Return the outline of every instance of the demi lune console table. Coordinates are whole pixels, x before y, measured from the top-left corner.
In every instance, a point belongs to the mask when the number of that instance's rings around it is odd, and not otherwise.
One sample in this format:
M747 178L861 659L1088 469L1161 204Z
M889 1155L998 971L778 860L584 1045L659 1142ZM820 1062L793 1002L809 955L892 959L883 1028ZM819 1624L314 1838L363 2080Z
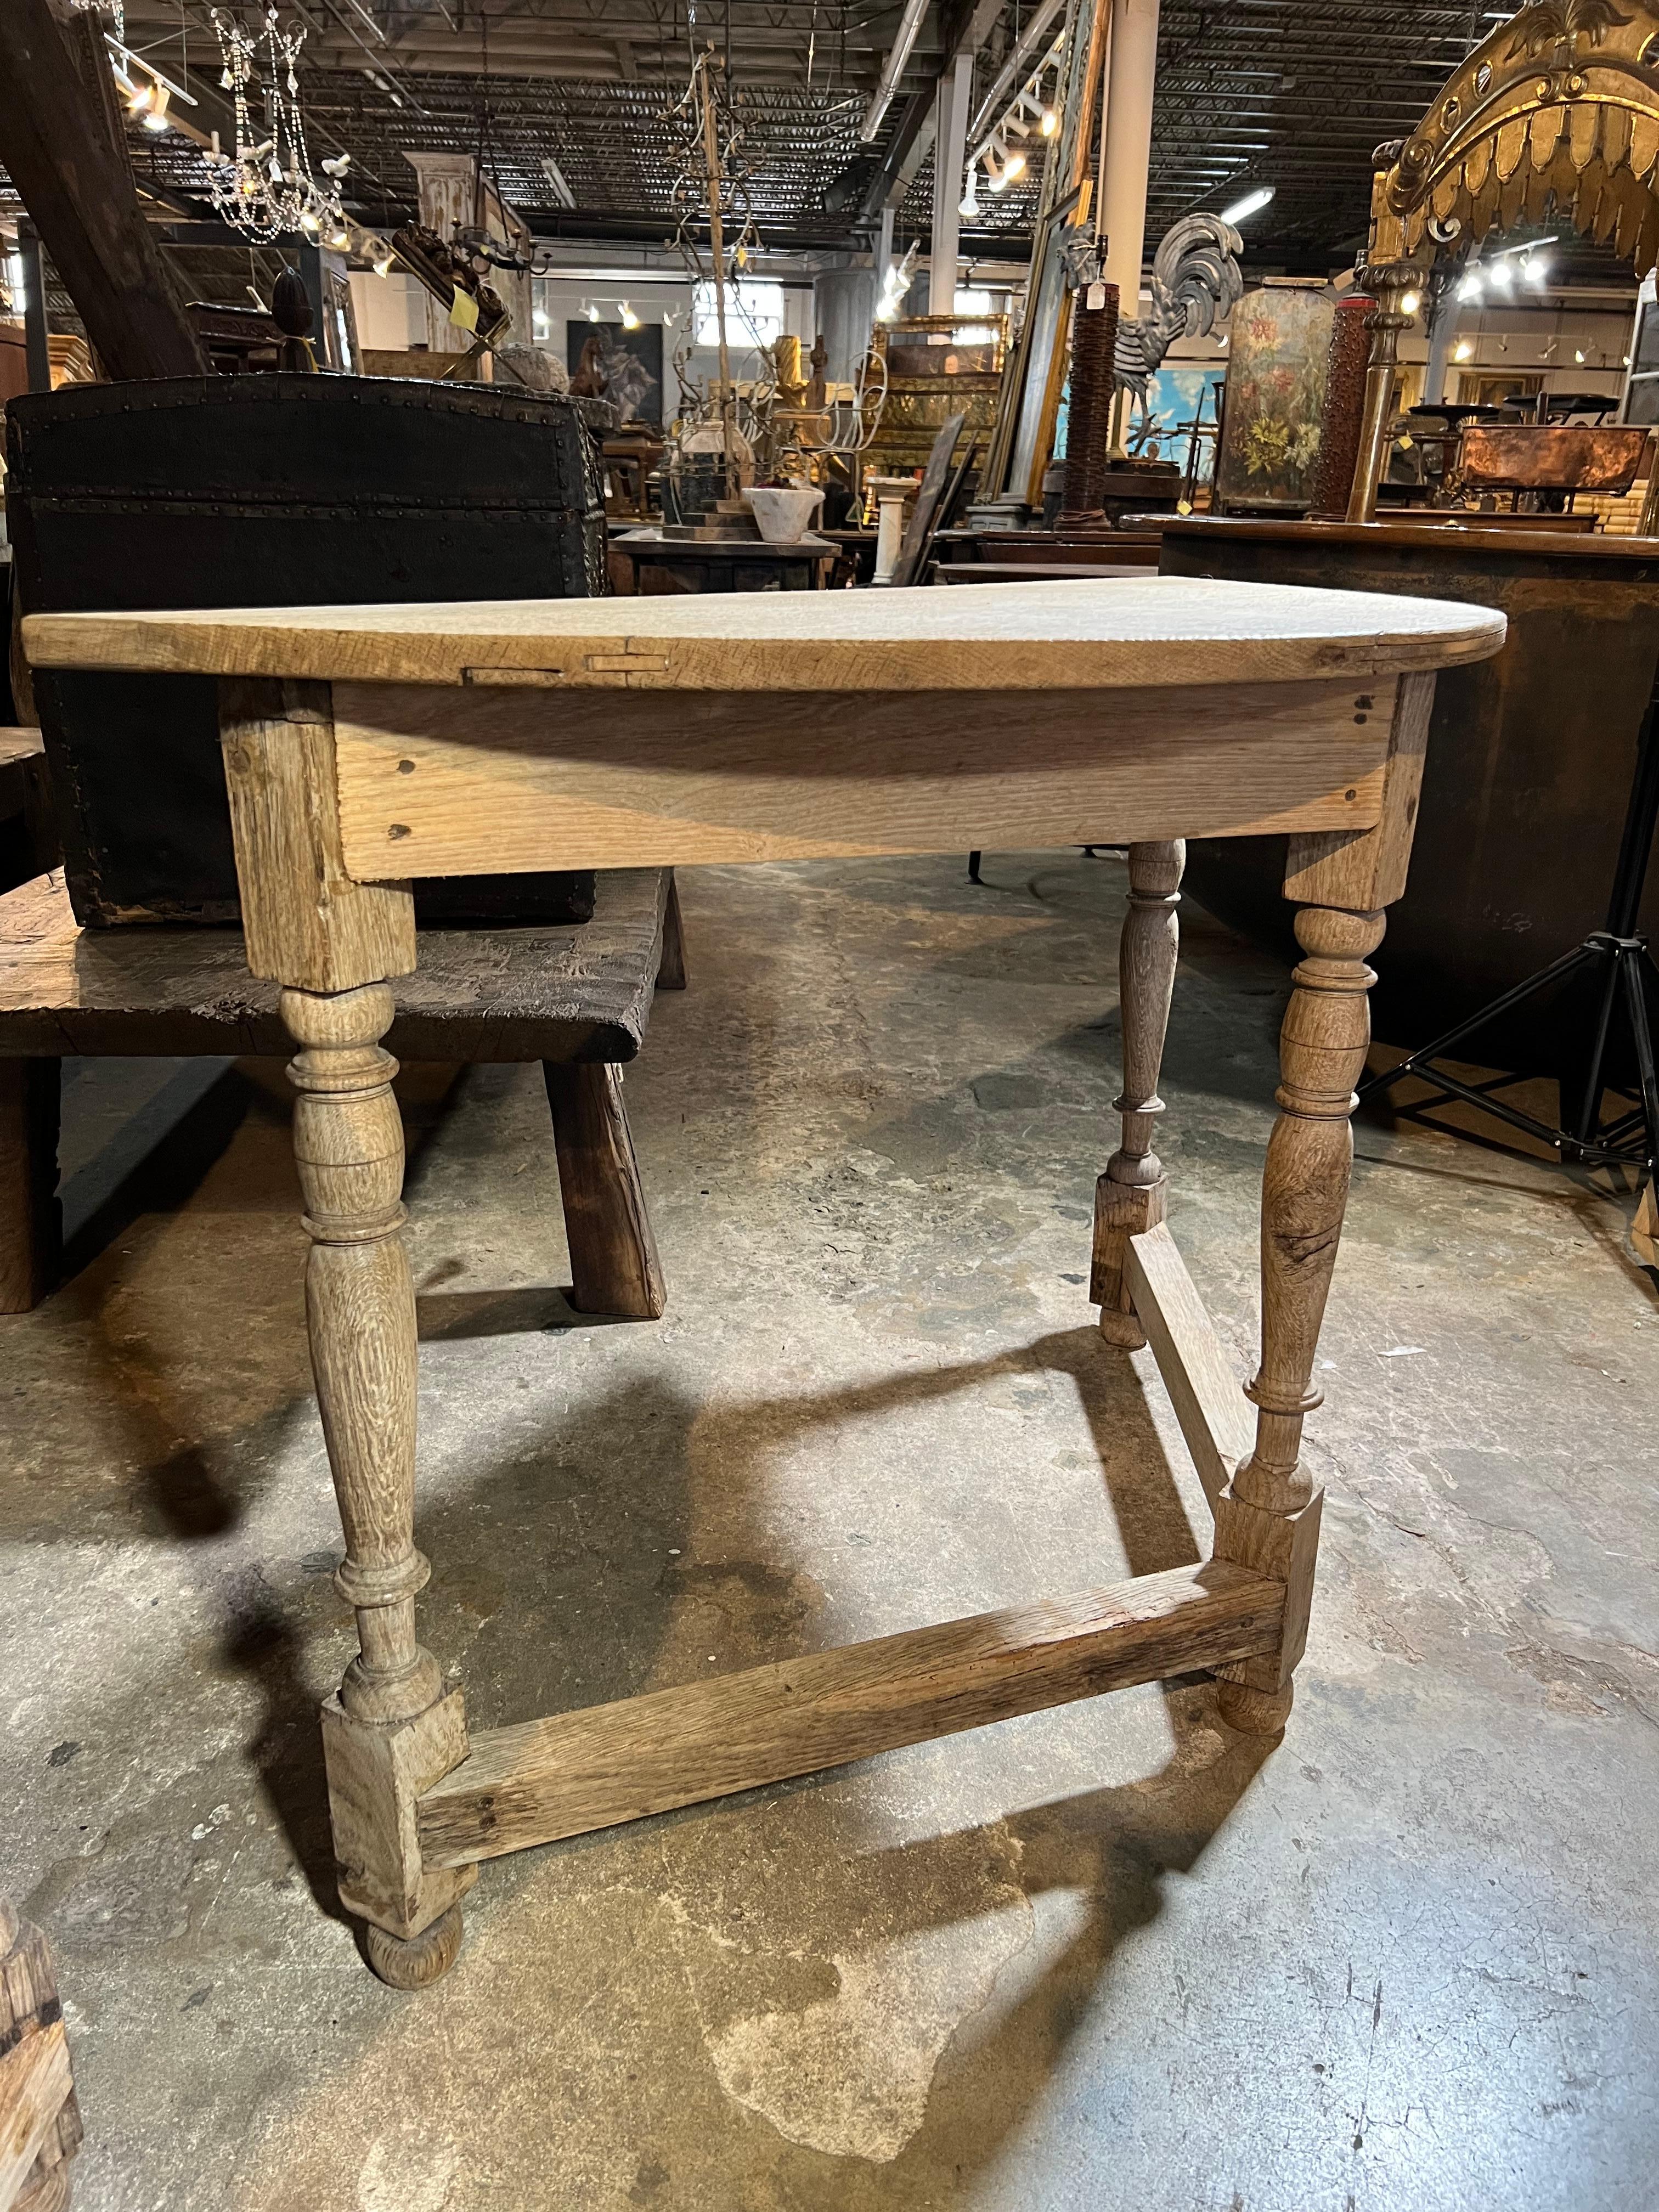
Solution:
M1310 589L1152 578L901 592L31 617L23 635L35 665L216 674L250 968L280 985L298 1092L294 1137L308 1231L307 1315L313 1366L347 1548L337 1585L356 1614L360 1648L322 1715L340 1892L381 1978L401 1988L432 1982L457 1954L462 1899L483 1859L1118 1687L1211 1668L1230 1723L1270 1735L1283 1728L1306 1632L1321 1500L1299 1459L1316 1343L1347 1195L1352 1091L1367 1047L1368 958L1404 885L1436 669L1496 653L1504 617L1469 605ZM383 1037L393 1013L388 981L416 965L410 877L960 851L1126 844L1132 901L1120 951L1124 1051L1121 1138L1097 1183L1091 1295L1112 1341L1152 1347L1214 1513L1211 1557L1127 1583L908 1632L469 1736L462 1698L416 1638L415 1600L429 1571L414 1543L416 1328L401 1199L403 1140ZM1301 960L1281 1034L1282 1081L1262 1189L1261 1365L1243 1395L1164 1224L1165 1180L1152 1146L1185 838L1285 832Z

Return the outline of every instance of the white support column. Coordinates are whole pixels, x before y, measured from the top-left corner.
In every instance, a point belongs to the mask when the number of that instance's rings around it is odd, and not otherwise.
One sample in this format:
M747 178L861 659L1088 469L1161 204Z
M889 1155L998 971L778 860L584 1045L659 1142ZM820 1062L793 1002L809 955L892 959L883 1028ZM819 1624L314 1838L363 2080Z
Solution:
M1158 32L1159 0L1113 0L1103 162L1103 188L1097 226L1105 240L1104 277L1119 288L1119 316L1126 321L1139 315Z
M938 79L935 97L934 178L929 287L929 313L947 315L953 311L958 266L959 205L963 186L966 132L973 71L973 53L963 51Z

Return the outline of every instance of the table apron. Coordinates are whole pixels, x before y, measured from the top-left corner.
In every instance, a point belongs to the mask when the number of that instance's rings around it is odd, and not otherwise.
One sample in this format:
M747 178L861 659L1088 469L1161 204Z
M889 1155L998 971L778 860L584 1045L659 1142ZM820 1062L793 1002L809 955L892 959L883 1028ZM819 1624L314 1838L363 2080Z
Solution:
M658 866L809 859L1365 829L1378 823L1397 678L1385 678L1241 685L1003 692L716 693L335 683L333 705L340 820L345 869L357 881L564 868Z

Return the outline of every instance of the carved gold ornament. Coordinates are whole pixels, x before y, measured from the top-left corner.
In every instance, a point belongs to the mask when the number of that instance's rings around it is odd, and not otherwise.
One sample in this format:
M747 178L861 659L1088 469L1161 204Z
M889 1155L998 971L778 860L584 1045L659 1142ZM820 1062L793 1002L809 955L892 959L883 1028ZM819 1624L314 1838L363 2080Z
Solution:
M1443 240L1467 228L1471 240L1544 216L1550 202L1582 232L1632 260L1640 276L1659 259L1659 6L1601 0L1534 0L1500 26L1454 72L1422 124L1406 142L1378 149L1369 261L1388 261L1413 256L1426 238Z

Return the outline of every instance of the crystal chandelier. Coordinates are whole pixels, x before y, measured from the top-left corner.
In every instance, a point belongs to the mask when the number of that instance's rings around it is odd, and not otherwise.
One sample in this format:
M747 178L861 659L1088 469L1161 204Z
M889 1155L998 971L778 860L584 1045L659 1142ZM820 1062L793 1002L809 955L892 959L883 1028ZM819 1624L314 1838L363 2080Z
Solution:
M92 14L109 13L114 23L115 36L118 43L125 46L125 0L72 0L72 6L76 12Z
M262 244L297 233L343 246L350 237L340 196L340 182L350 161L349 155L323 162L324 179L320 184L312 171L298 91L297 61L306 29L283 31L273 5L266 9L263 27L248 27L216 8L210 15L224 62L221 84L234 98L235 145L234 155L216 146L210 161L210 191L216 208L227 222Z

